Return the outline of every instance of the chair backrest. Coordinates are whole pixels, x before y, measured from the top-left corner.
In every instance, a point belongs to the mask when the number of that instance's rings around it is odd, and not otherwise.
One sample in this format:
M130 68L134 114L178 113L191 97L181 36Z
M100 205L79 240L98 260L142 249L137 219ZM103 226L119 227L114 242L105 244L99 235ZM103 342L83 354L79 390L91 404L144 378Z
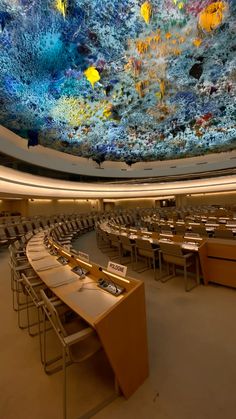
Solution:
M40 292L42 299L43 300L45 309L49 319L50 319L53 326L56 332L59 337L63 337L67 336L67 334L61 322L60 318L56 309L43 290L40 290Z
M226 238L233 239L234 237L232 230L222 229L217 229L216 231L215 229L214 236L217 238Z
M34 230L33 229L32 223L30 222L25 222L25 224L24 224L26 228L27 232Z
M19 234L25 234L25 232L22 224L17 224L16 227Z
M0 227L0 238L2 239L6 239L7 240L6 232L5 231L3 227Z
M68 232L73 231L73 227L70 221L66 221L64 225L66 227Z
M21 283L23 290L27 292L31 297L33 301L36 305L40 302L40 299L34 288L30 282L27 277L23 272L21 275Z
M92 227L93 227L94 224L92 219L90 218L89 217L88 222L89 226Z
M19 240L15 240L13 244L13 245L16 250L20 250L21 248L21 246Z
M40 219L40 225L43 229L44 228L46 227L46 223L45 219Z
M77 219L76 221L79 228L82 230L84 229L84 227L81 222L81 221Z
M74 230L77 230L77 226L75 221L73 221L75 220L71 221L71 224Z
M88 223L86 218L83 218L82 221L82 223L86 229L88 227Z
M118 235L111 233L109 233L109 237L112 242L119 242L120 240Z
M12 238L16 237L16 232L13 226L7 226L6 229L6 231L9 237Z
M33 233L34 232L30 231L25 235L25 237L27 241L31 239L33 235Z
M136 239L135 242L137 247L141 249L149 250L153 250L152 247L151 243L147 240L140 239Z
M22 235L20 239L21 241L23 247L24 247L27 241L26 237L24 234L23 237Z
M183 253L181 248L180 245L173 243L165 243L159 242L160 248L163 254L167 254L175 256L183 256Z
M184 225L177 225L179 224L175 225L176 234L177 233L185 233L186 229L186 226Z
M197 233L201 235L202 236L206 236L208 235L204 226L192 226L192 231L193 233Z
M34 228L36 229L41 227L39 219L37 219L33 221Z
M121 235L120 238L121 243L125 244L126 245L130 245L131 243L129 237Z

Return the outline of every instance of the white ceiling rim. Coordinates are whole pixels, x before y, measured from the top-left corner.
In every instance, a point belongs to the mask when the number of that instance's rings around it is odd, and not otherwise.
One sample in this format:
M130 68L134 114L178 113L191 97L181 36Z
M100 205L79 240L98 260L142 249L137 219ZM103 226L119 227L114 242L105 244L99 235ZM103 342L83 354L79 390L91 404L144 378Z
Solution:
M58 181L57 179L45 178L20 172L0 165L0 194L5 196L24 197L66 198L80 199L81 198L133 198L156 197L166 195L172 195L217 192L229 192L236 191L236 175L228 176L223 176L216 178L199 179L195 180L173 182L157 183L153 183L149 184L145 183L133 185L122 183L124 184L89 183L62 181Z
M228 152L213 154L208 154L198 157L164 161L142 162L133 164L130 168L126 163L109 161L103 162L100 168L92 159L87 159L75 156L38 145L38 146L28 148L27 141L23 139L4 127L0 125L0 151L6 154L27 162L31 164L67 173L80 174L88 176L121 178L138 178L162 176L172 176L185 175L189 173L200 173L204 171L209 171L222 170L236 167L236 150Z

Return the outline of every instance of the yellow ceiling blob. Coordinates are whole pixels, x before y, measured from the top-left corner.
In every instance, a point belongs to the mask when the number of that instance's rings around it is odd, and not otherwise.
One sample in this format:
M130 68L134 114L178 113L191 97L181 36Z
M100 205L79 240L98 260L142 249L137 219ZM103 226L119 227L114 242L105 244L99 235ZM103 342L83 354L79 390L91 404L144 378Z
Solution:
M150 2L149 1L145 1L141 6L140 11L141 14L147 25L148 23L149 25L152 14L152 6Z
M218 1L220 2L215 2L203 9L199 15L199 19L198 21L199 27L203 30L207 32L210 32L217 28L222 22L223 21L225 12L228 10L228 6L226 2Z
M87 79L91 84L94 89L95 82L96 84L100 79L100 75L96 68L92 66L85 71L84 72L85 75Z
M202 42L203 41L199 38L197 38L193 40L193 45L197 47L197 48L201 46Z
M173 3L177 6L179 10L182 10L184 6L185 1L184 3L184 1L173 0Z
M104 120L112 115L112 104L107 103L107 101L102 101L94 102L93 105L81 98L63 96L57 102L55 107L51 111L51 115L55 120L59 119L62 114L65 122L72 127L76 126L80 126L84 124L89 124L91 119L95 116L99 119Z
M55 4L56 8L63 16L65 18L67 6L67 0L55 0Z

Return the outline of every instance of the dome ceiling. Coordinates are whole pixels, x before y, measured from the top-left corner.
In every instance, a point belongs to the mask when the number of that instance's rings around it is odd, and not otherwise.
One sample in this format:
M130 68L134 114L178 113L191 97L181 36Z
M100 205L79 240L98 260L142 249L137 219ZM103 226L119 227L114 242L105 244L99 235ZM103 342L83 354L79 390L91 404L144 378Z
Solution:
M99 163L107 160L125 162L129 165L138 162L199 156L208 153L235 149L236 129L235 123L236 113L236 5L235 1L185 0L124 0L40 0L0 0L0 42L1 46L0 69L0 123L22 137L28 138L30 145L40 144L60 151L92 159Z

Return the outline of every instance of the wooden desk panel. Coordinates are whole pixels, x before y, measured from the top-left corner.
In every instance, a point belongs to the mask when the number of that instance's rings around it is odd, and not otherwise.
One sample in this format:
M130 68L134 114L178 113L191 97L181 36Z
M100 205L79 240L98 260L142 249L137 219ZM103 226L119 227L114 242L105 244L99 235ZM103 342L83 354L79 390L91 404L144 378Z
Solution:
M208 256L223 258L231 259L236 260L236 239L235 241L230 239L209 239L207 242Z
M207 245L206 252L203 263L206 274L206 279L205 283L208 284L208 282L213 282L232 287L236 287L236 244L233 240L221 239L207 239Z
M107 316L106 314L94 325L102 342L105 351L111 364L123 394L127 398L131 396L137 388L148 377L148 352L147 341L144 337L147 335L146 324L146 317L144 287L143 283L125 299L122 304L117 305ZM121 318L124 321L121 323Z
M223 285L232 287L236 288L236 261L224 261L221 259L212 259L208 258L208 267L207 265L208 273L208 281L211 282L217 283Z

